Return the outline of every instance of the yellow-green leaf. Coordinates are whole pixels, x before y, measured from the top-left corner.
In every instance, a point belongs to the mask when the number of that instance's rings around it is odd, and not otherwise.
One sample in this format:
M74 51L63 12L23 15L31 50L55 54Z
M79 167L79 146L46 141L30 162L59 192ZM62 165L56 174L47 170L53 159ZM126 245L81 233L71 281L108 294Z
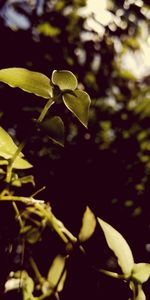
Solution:
M20 157L17 157L13 163L13 168L16 169L28 169L33 167L28 161Z
M148 280L150 276L150 264L146 263L137 263L139 264L134 264L134 266L132 272L132 278L133 278L138 281L138 282L142 284Z
M134 299L137 300L146 300L146 297L141 285L139 285L138 290L138 294L136 298Z
M83 216L82 222L82 226L80 230L79 236L79 240L82 242L84 242L90 238L94 232L96 227L96 220L95 216L92 211L91 211L89 207L86 207L86 209Z
M24 184L31 183L34 187L35 185L34 177L31 175L27 176L25 176L20 178L16 178L12 181L12 185L20 187Z
M7 132L1 127L0 128L0 156L6 159L11 159L17 150L18 149L17 145L13 142L13 140ZM20 169L27 169L32 167L32 166L29 162L22 158L24 156L22 152L21 152L15 160L13 164L13 168Z
M64 103L69 110L74 114L85 127L87 127L88 121L89 109L91 101L89 95L84 91L75 90L74 93L74 95L71 94L66 92L63 96Z
M77 84L78 84L77 80L75 76L71 71L63 70L55 70L54 72L53 70L52 76L52 80L53 84L57 85L60 89L61 90L69 89L71 90L75 90L77 88Z
M45 98L49 99L52 93L52 89L50 83L50 79L42 73L31 71L27 69L21 68L8 68L6 69L1 69L0 72L0 82L3 82L7 84L12 87L17 87L27 92L32 93L43 98Z
M63 290L64 282L65 284L66 274L66 270L62 275L63 269L64 271L65 263L65 258L63 256L57 255L59 256L56 256L52 263L52 264L48 273L48 277L47 278L51 289L55 289L56 285L57 287L57 292L59 292ZM60 276L61 278L61 280L60 281ZM58 283L58 287L57 285Z
M33 295L34 287L34 283L32 279L28 274L26 271L22 270L20 272L20 270L16 272L15 272L13 276L14 277L10 277L5 284L5 292L6 292L17 289L22 289L23 293L23 299L26 300L33 300L35 299Z
M118 259L118 263L122 270L124 274L128 274L130 275L132 271L134 265L134 261L132 253L130 248L127 242L121 234L109 224L99 218L97 218L98 222L104 233L107 243L109 247L114 253Z
M56 36L60 34L61 32L60 28L52 26L49 22L45 22L40 24L36 27L36 29L39 33L44 35L45 36L55 37Z
M133 291L134 299L135 300L146 300L146 297L144 292L142 288L142 285L141 284L137 284L132 281L130 281L129 286L132 291Z

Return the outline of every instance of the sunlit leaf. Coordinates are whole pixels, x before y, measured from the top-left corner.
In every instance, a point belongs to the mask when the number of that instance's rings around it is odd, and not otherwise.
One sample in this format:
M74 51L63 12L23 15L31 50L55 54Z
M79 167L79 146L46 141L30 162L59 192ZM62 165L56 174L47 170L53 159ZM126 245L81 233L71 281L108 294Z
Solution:
M149 279L150 275L150 264L146 263L137 263L139 264L134 264L134 266L132 272L132 278L136 279L137 281L141 283L141 284L145 282Z
M62 275L63 269L64 271L65 263L65 258L59 255L53 260L53 261L49 271L48 273L48 277L47 278L51 289L53 289L57 286L57 292L63 291L62 290L65 282L66 276L66 270ZM60 281L60 276L61 278L61 280ZM59 284L57 283L59 282ZM58 286L56 285L58 284Z
M136 105L133 109L134 113L139 115L140 119L142 119L146 118L150 116L150 98L146 97L141 97L141 99L138 99L137 103L136 101Z
M34 187L35 185L34 177L31 175L27 176L21 178L17 178L12 181L12 185L20 187L24 184L31 183Z
M6 159L11 159L17 150L19 148L16 145L13 141L13 140L7 132L1 127L0 128L0 156ZM32 167L32 165L26 160L22 158L24 156L23 153L19 153L18 157L15 160L13 164L13 168L20 169L27 169Z
M95 230L96 226L96 220L95 216L92 211L91 211L89 207L86 207L86 209L83 216L82 222L82 226L80 230L79 236L79 240L82 242L86 241L87 240L91 237Z
M51 85L50 84L50 80L48 77L41 73L32 71L22 68L8 68L6 69L1 69L0 72L0 81L5 83L11 86L12 87L17 87L27 92L32 93L38 96L45 98L50 98L52 91Z
M17 289L22 289L23 293L23 300L34 300L33 292L34 290L34 283L32 279L28 274L26 271L18 271L14 273L13 277L9 278L6 283L5 286L5 292L6 292Z
M121 78L134 81L137 80L137 79L133 73L131 71L123 69L122 67L118 72L118 74Z
M23 159L24 158L17 157L13 164L13 168L16 169L28 169L33 167L27 160Z
M131 274L133 266L134 266L134 261L132 253L130 248L128 244L122 235L115 229L112 226L101 219L99 218L97 218L98 222L100 225L104 233L107 243L109 247L114 253L118 259L118 263L122 270L124 274Z
M5 293L7 293L7 292L12 290L19 289L20 285L20 278L10 278L6 281L5 286Z
M22 280L22 284L21 286L23 293L23 300L34 300L33 291L34 293L34 282L32 278L30 277L26 271L22 271L20 272L21 271L17 272L18 274L18 278L20 275L21 282Z
M5 160L1 159L0 160L0 165L8 165L8 161L4 159Z
M67 93L64 94L63 97L64 102L66 106L79 120L85 127L87 127L88 121L89 109L91 101L89 96L86 92L77 90L75 90L74 93L76 95L74 95Z
M25 280L25 284L23 290L23 300L27 300L31 299L29 300L34 300L33 292L34 290L34 283L31 277L29 277Z
M71 71L63 70L55 70L54 72L53 70L52 76L52 80L53 84L57 85L62 90L68 89L73 90L75 90L77 88L77 84L78 84L77 80L75 76Z
M61 118L57 116L54 116L54 117L47 119L44 120L41 125L46 131L49 137L55 142L61 146L64 146L64 126L63 122Z
M36 28L36 29L39 33L44 35L47 36L54 37L60 34L61 31L60 28L52 26L50 23L46 22L39 24Z
M136 298L134 299L137 300L146 300L146 296L143 290L141 285L139 285L138 288L138 294Z
M137 284L132 281L130 281L129 286L132 291L134 296L134 300L146 300L146 297L144 292L142 288L142 285L141 284Z

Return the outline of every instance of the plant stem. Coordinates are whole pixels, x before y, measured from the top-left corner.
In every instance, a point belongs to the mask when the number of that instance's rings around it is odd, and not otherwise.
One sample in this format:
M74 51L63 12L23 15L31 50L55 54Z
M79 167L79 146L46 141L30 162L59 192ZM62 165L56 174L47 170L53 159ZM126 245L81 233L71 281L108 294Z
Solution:
M47 112L51 106L54 102L53 98L50 98L47 102L43 109L42 110L39 117L38 116L37 123L39 123L40 124L43 120Z
M51 228L52 227L54 229L61 238L64 243L67 244L68 244L69 240L68 239L62 231L57 221L58 221L52 213L52 212L47 211L45 208L46 207L44 207L38 203L36 203L35 206L36 207L43 213L43 216L45 216Z
M34 260L33 257L30 257L29 260L31 266L34 271L34 272L36 276L36 277L41 285L45 282L45 279L41 274L37 266L37 265Z
M46 299L53 294L52 290L49 290L48 292L34 299L37 300L44 300L46 297Z
M25 197L19 196L7 195L9 196L5 195L7 196L0 195L0 201L13 201L18 202L16 201L20 202L25 203L23 204L29 205L37 203L44 203L44 201L42 200L38 200L34 199L31 197Z
M19 211L16 203L13 201L12 205L13 203L13 207L16 213L16 217L19 222L20 226L20 228L23 228L24 225Z
M130 275L126 274L119 274L115 272L108 271L103 269L99 269L98 271L104 274L113 278L124 280L129 280L130 279Z
M27 142L26 140L20 144L10 161L7 167L6 180L7 183L10 183L11 181L12 174L13 164L17 157L20 153L26 144ZM42 110L37 120L36 119L36 124L40 124L43 120L47 112L51 106L54 102L53 98L50 98L47 102L43 109Z
M21 143L12 157L7 167L6 179L4 180L8 183L12 182L11 181L12 174L13 164L15 161L17 157L20 153L24 147L26 143L25 141Z

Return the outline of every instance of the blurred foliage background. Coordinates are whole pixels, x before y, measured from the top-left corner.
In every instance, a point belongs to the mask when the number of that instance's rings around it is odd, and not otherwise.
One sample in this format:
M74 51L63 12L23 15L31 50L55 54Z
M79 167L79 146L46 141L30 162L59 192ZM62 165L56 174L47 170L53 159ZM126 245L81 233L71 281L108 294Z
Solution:
M74 117L60 105L50 110L49 115L59 115L63 118L65 125L65 145L64 149L52 143L47 137L45 132L40 132L40 138L35 134L24 152L34 166L34 173L36 184L36 189L47 186L40 196L50 202L54 212L74 234L78 233L81 223L82 215L87 203L94 212L118 229L125 237L131 246L136 261L150 261L150 212L149 208L150 188L150 55L150 6L148 0L122 0L118 1L92 0L27 0L10 0L6 1L0 0L0 37L1 41L0 54L0 68L14 67L22 67L41 72L49 77L54 69L64 69L71 70L77 77L80 85L90 94L92 101L90 112L88 130L84 129ZM0 83L0 123L18 141L22 141L31 129L33 120L38 116L40 108L44 106L44 100L16 89L12 89ZM87 265L80 261L80 256L71 266L72 274L63 292L62 299L82 297L89 299L108 299L109 285L116 299L127 299L126 287L122 284L95 274L91 274ZM107 267L115 267L116 263L111 253L107 253L102 246L102 241L91 241L89 247L90 256L105 263ZM33 188L29 186L29 190L23 192L28 195ZM46 264L39 255L42 264ZM148 285L145 291L149 294ZM48 247L49 251L55 244ZM85 266L80 270L81 265Z

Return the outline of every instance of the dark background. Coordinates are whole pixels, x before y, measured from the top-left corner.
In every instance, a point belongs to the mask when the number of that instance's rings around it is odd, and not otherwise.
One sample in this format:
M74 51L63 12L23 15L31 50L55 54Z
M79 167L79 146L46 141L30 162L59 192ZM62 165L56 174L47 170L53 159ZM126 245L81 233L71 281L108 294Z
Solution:
M91 97L92 101L90 112L88 130L84 129L72 115L61 106L57 109L52 107L49 116L56 114L62 116L65 124L65 145L64 149L52 143L46 136L45 132L41 130L40 139L36 133L24 150L25 155L34 166L34 173L36 184L36 190L44 185L47 189L39 196L50 202L54 213L58 216L73 233L77 234L81 225L82 216L86 206L89 205L96 215L102 218L111 224L122 233L131 247L136 262L149 262L150 256L149 220L150 214L149 207L150 185L150 144L149 139L150 135L149 120L150 113L149 88L150 79L148 74L138 79L130 72L124 71L118 61L126 51L130 51L134 54L140 50L140 38L143 32L149 31L149 1L145 1L140 5L135 3L127 6L126 1L112 1L109 10L113 15L112 22L103 28L105 32L102 36L94 29L89 28L86 24L87 17L78 13L78 9L84 6L86 1L73 0L67 1L46 1L0 1L0 68L21 67L41 72L50 77L54 69L64 69L71 70L77 77ZM75 299L80 297L84 299L109 299L110 291L114 299L128 299L128 289L124 283L110 279L91 271L89 264L81 257L79 253L75 253L69 268L70 276L61 295L62 299ZM1 126L10 132L17 141L22 141L30 132L33 118L37 117L40 110L44 105L44 100L16 89L12 89L0 83L0 116ZM96 237L88 244L89 254L89 259L102 266L116 266L112 253L105 249L104 241ZM42 258L42 246L37 246L39 255L38 259L41 266L46 267ZM59 247L53 240L44 255L48 258L48 250L53 252L52 248ZM4 270L11 270L11 258L6 258L8 266ZM28 196L32 190L32 186L22 191ZM6 235L1 242L5 249ZM117 41L121 46L121 51L117 51ZM148 284L145 284L145 290L148 298ZM89 18L96 19L93 13ZM3 263L3 257L1 253L1 260ZM47 24L44 28L43 24Z

